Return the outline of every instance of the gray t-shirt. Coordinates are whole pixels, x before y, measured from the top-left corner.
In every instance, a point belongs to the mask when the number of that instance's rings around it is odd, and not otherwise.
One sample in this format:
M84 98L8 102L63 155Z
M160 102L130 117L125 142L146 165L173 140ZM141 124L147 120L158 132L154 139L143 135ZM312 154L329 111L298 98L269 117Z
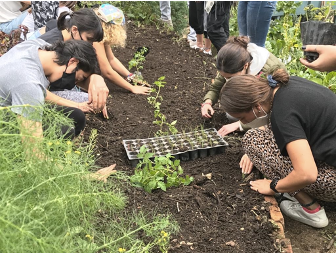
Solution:
M38 49L44 49L45 46L50 44L42 40L39 39L35 40L31 40L20 43L14 47L0 58L0 106L14 106L27 105L36 106L43 105L45 100L46 92L49 82L46 77L39 58ZM24 107L12 107L11 110L16 113L25 117L29 117L35 109L26 106ZM41 120L41 116L34 116L34 120L39 121Z

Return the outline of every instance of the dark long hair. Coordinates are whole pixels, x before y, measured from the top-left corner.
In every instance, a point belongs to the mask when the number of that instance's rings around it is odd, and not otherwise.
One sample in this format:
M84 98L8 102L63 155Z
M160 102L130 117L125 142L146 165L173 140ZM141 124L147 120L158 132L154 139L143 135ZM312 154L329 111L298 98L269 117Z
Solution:
M103 40L104 36L104 32L101 23L100 19L98 17L92 9L84 8L74 12L62 12L59 17L57 22L57 26L59 30L63 30L65 29L70 30L72 26L76 26L78 28L79 32L86 32L93 33L93 35L94 41L99 42ZM71 18L66 18L66 17L70 17Z
M246 36L240 36L238 37L230 37L227 42L219 51L217 55L217 59L216 66L217 70L232 74L236 73L243 70L245 64L251 62L253 58L252 58L251 54L247 51L247 47L250 39Z
M57 58L53 61L59 65L66 65L71 58L76 58L79 62L77 67L85 72L88 72L94 74L100 74L100 71L96 53L92 45L88 42L80 40L69 40L64 42L62 41L58 41L50 45L45 48L46 51L55 51Z

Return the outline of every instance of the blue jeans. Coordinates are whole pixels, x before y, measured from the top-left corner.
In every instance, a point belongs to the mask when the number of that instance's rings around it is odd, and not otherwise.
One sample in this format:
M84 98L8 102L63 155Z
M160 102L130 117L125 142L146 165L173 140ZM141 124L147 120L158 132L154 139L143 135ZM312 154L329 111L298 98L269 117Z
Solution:
M254 43L261 47L265 47L265 43L269 28L272 15L276 7L276 1L240 1L238 7L238 20L239 34L245 36L250 36L250 42Z
M171 10L170 1L159 1L161 14L161 20L167 21L171 20Z
M19 27L27 15L29 13L26 11L21 14L21 15L14 19L8 22L2 23L0 25L0 31L2 31L7 34L10 34L11 32L12 31L18 28L20 28Z

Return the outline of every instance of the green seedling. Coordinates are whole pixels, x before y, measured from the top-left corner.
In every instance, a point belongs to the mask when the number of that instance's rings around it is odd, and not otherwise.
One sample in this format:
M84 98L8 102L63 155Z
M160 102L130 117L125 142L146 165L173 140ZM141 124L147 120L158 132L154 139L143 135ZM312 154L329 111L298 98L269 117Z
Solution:
M166 82L162 81L166 78L163 76L158 79L158 80L154 82L154 86L151 90L151 94L153 94L153 96L149 96L147 99L148 103L154 107L154 115L155 121L153 121L153 124L159 125L160 129L156 132L156 136L160 136L172 134L176 134L178 131L175 126L177 122L177 120L176 120L172 122L171 123L167 122L166 116L160 111L161 109L161 104L163 100L162 96L160 94L161 88L163 88ZM165 125L167 128L168 126L168 130L164 130Z
M167 188L174 186L189 185L193 181L193 177L188 176L182 177L183 171L179 160L172 161L174 157L170 154L160 157L155 157L154 162L149 158L153 157L153 153L149 153L145 146L140 148L140 153L138 154L139 162L135 170L135 173L130 178L131 181L135 186L143 188L145 191L150 193L156 189L161 189L166 192Z

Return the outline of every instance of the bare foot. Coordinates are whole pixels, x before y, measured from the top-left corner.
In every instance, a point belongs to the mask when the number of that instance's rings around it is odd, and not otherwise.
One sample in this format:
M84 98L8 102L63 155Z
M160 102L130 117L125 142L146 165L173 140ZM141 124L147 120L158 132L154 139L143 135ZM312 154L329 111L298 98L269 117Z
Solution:
M106 183L107 182L107 178L112 174L117 172L117 171L113 169L116 167L116 164L114 164L112 165L98 170L97 172L93 173L90 174L89 177L91 179L102 181Z

